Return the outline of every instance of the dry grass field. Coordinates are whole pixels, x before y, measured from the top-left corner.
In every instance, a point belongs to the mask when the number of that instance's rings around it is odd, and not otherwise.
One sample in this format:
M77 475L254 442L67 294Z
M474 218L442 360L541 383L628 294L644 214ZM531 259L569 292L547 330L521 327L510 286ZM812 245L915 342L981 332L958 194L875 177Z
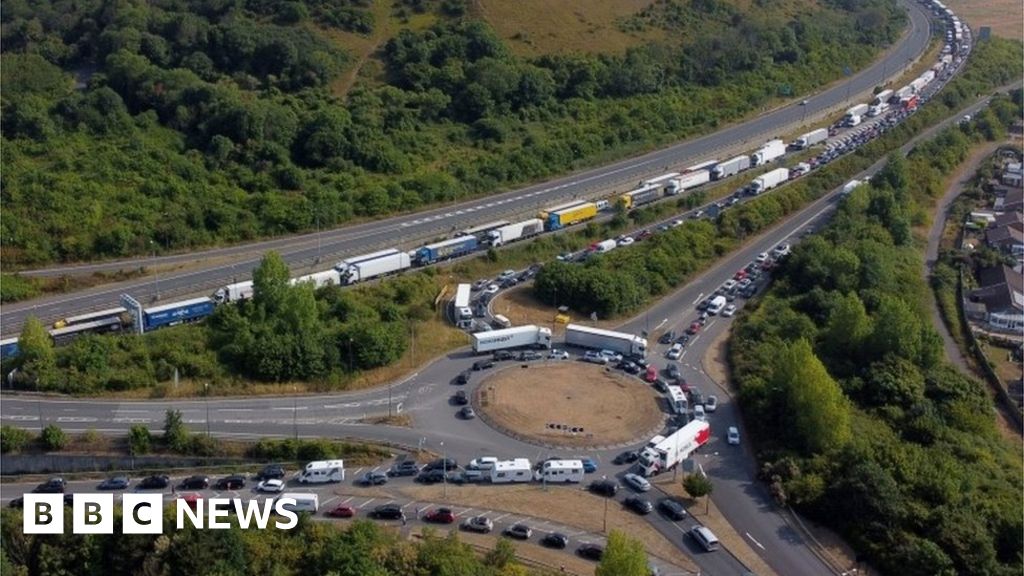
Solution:
M1024 37L1024 9L1020 0L950 0L945 4L952 10L977 34L978 29L983 26L990 26L993 34L1006 38L1020 40Z

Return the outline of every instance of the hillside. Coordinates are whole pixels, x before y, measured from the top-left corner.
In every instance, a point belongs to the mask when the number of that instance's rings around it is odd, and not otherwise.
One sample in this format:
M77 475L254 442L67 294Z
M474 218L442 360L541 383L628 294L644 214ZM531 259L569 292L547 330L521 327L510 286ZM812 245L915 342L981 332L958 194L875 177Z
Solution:
M809 3L799 0L661 0L655 4L595 2L574 27L571 2L559 19L511 20L497 2L348 0L341 2L258 0L228 4L200 0L111 3L101 0L11 0L3 11L0 113L3 119L1 257L7 268L190 249L296 232L409 210L535 180L706 131L785 95L805 92L869 61L899 33L905 17L890 0Z

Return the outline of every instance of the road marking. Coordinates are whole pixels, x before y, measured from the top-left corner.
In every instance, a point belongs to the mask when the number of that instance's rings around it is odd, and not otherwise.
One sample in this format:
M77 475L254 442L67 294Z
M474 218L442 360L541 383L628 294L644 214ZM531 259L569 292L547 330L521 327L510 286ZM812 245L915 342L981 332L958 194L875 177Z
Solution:
M492 519L495 522L497 522L501 520L510 515L511 514L506 513Z
M251 412L255 409L246 408L219 408L214 411L221 412Z
M458 513L458 515L463 516L467 516L472 512L474 511L474 508L468 508L461 511L463 512Z
M338 498L339 497L335 496L324 500L320 505L325 506L331 502L338 499Z
M98 418L92 417L77 417L63 416L56 419L57 422L93 422L98 421Z
M761 544L748 532L745 532L746 536L757 546L763 550L765 550L765 547Z
M361 467L362 468L358 468L353 474L353 475L358 476L361 471L365 469Z
M359 507L360 508L364 508L377 499L375 498L370 498L370 499L362 503Z
M39 420L39 416L19 415L11 415L9 416L3 416L3 419L11 420L16 421L34 421Z
M403 510L408 507L413 505L417 503L417 501L412 501L406 504L401 507Z
M294 406L292 407L272 407L271 410L280 411L299 411L308 410L308 406Z
M704 294L702 291L693 302L694 303L691 304L696 305L703 299Z

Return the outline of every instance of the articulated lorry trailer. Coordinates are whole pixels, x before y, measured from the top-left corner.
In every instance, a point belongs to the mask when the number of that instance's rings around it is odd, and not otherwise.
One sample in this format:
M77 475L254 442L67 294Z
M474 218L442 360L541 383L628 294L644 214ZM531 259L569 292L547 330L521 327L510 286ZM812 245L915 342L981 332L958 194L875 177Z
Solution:
M626 356L645 357L648 342L644 338L631 334L595 328L574 324L569 324L566 329L565 340L567 345L599 350L610 350Z
M339 273L341 283L346 285L364 281L377 277L399 272L411 266L411 261L408 253L395 249L390 249L345 259L337 263L334 268Z
M695 171L689 172L669 182L666 188L667 195L675 195L704 184L710 181L711 177L709 170L705 169L701 169Z
M844 116L843 121L844 124L849 125L855 117L859 120L861 118L869 111L869 105L865 103L862 103L849 108Z
M689 457L691 453L704 444L710 439L710 427L708 423L700 420L694 420L667 437L659 435L653 437L640 452L638 464L644 475L649 477L672 468Z
M547 349L551 347L551 330L545 327L540 327L533 325L526 325L504 329L477 333L472 335L472 345L474 353L482 353L524 347Z
M740 155L718 164L711 170L711 178L714 180L720 180L734 175L751 167L750 155Z
M577 201L547 209L541 212L539 218L545 221L545 226L548 231L556 230L568 226L589 220L595 217L598 212L598 205L592 202L582 201Z
M458 257L469 253L477 249L479 243L476 237L472 236L464 236L428 245L420 248L415 253L415 260L418 265L427 265L439 261Z
M785 143L780 139L774 139L767 142L751 156L751 162L753 166L759 166L770 162L785 155L786 149Z
M789 170L786 168L778 168L762 175L754 179L751 183L749 188L751 195L757 195L761 193L774 188L782 183L786 182L789 178Z
M147 331L163 327L195 321L206 317L213 313L215 304L213 299L206 297L201 297L144 309L143 314L143 329Z
M802 135L794 141L794 147L801 150L825 141L828 137L828 128L821 128Z
M543 221L537 218L533 218L525 221L511 224L501 227L488 233L488 240L492 246L497 247L515 241L530 237L539 233L543 232Z

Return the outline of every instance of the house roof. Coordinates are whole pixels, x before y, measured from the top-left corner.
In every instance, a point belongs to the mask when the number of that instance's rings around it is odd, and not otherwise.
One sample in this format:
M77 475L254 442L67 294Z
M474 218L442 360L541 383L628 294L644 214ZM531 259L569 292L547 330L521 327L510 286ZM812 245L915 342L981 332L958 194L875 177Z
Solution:
M986 232L986 241L990 246L999 247L1018 245L1024 245L1024 231L1014 227L1008 226L998 226L1000 227L989 228Z
M1024 232L1024 213L1016 211L1011 211L996 215L992 224L992 227L999 227L1008 226Z
M978 273L979 288L971 292L970 299L974 301L984 303L989 312L1004 310L1012 308L1024 312L1024 278L1021 273L1005 265L981 269Z

